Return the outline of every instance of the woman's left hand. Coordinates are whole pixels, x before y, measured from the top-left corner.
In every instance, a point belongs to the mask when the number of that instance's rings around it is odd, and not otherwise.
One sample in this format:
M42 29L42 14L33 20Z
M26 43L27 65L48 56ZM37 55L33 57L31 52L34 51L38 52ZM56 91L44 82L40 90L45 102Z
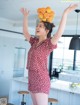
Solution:
M78 7L78 4L72 4L67 8L65 9L64 13L68 14L74 10Z

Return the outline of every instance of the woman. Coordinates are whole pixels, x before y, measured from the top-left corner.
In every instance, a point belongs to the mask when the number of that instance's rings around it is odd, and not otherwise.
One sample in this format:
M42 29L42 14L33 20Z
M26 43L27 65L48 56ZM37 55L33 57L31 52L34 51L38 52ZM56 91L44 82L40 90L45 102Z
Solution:
M67 8L65 10L62 16L62 17L58 30L53 37L50 37L52 30L52 29L54 26L54 24L52 23L42 21L40 22L39 23L36 27L36 35L37 37L32 38L28 31L28 17L29 11L25 10L27 9L22 8L21 11L24 16L23 25L23 30L24 36L31 45L31 47L28 54L28 61L27 68L28 70L29 84L28 88L30 92L33 102L33 105L48 105L48 98L50 87L50 81L49 74L47 68L47 58L50 53L51 52L57 47L57 43L59 39L62 35L64 31L65 27L68 14L72 11L76 9L75 8L79 5L75 4L73 5L71 5Z

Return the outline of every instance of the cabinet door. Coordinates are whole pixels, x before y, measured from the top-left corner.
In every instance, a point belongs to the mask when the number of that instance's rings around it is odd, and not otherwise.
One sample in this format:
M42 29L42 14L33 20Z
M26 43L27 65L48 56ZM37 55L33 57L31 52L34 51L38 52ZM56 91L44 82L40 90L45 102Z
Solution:
M58 90L56 89L50 89L49 97L52 98L58 99L58 96L57 98L58 94ZM50 105L50 103L47 104ZM56 103L55 105L57 105ZM54 104L53 103L53 105L54 105Z
M58 90L54 89L50 89L49 97L52 98L53 98L57 99L58 97L57 98Z
M13 80L10 87L9 98L9 103L13 103L15 105L20 105L21 99L20 101L21 95L18 94L18 91L20 91L20 86L21 86L20 82L14 81Z
M75 94L71 92L70 95L70 105L80 105L80 95L79 94Z
M59 101L58 105L70 105L69 102L70 101L69 96L70 94L68 92L62 91L58 91L58 101Z

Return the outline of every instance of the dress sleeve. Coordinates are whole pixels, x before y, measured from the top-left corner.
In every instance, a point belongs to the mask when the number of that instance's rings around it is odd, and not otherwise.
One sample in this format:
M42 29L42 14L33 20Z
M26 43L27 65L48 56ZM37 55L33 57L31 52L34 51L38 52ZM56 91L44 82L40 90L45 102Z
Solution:
M36 38L31 36L30 39L29 44L30 42L31 46L35 43L36 39Z
M46 46L47 54L50 54L53 50L57 48L57 44L55 45L51 43L51 38L48 38L47 43L46 41Z

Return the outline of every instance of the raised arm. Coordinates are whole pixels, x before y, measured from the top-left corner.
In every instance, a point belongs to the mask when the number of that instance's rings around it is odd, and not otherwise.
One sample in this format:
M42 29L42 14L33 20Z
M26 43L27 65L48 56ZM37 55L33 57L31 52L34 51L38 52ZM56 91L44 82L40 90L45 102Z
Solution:
M52 44L55 44L53 45L57 44L57 43L59 39L62 35L64 31L66 24L68 14L72 11L75 10L78 5L79 4L73 4L75 5L70 5L69 7L65 9L63 15L62 16L62 20L61 18L60 24L58 30L52 38L51 40Z
M28 31L28 18L29 10L28 12L25 8L21 8L21 11L23 15L23 31L24 37L28 40L26 41L30 41L30 38L31 36Z

